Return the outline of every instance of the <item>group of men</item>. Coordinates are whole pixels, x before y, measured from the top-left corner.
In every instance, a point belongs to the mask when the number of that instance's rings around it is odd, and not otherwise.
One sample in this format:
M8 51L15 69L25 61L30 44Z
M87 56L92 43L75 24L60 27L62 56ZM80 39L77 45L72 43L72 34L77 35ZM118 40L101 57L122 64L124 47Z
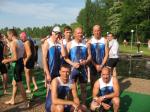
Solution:
M55 26L49 36L42 40L42 52L43 70L44 70L47 90L45 107L47 112L68 112L72 111L81 112L85 112L88 110L86 106L86 100L87 92L86 90L88 78L91 82L91 87L93 99L90 106L90 110L93 111L97 110L100 111L109 110L113 106L114 112L118 112L119 106L119 86L118 81L116 75L116 71L115 67L118 61L118 42L114 39L114 35L111 33L107 34L108 38L101 37L101 29L100 25L93 25L93 36L89 40L83 39L83 29L80 27L75 28L72 36L72 31L71 27L67 26L64 29L64 36L62 35L60 27ZM30 103L27 101L26 94L31 92L30 85L30 78L31 72L34 67L34 49L32 40L28 39L25 32L20 33L20 39L16 38L19 37L14 29L10 29L7 33L7 37L10 43L11 57L3 59L2 57L0 65L12 62L11 63L13 67L14 76L13 77L13 87L12 98L4 104L14 104L17 90L17 87L19 87L24 100L27 107ZM22 83L22 72L24 68L26 78L27 88L26 93ZM34 86L34 92L38 89L34 76L33 75L32 79ZM79 100L77 86L80 85L81 95L81 100ZM8 72L1 71L2 75Z
M7 36L5 36L5 37L1 35L0 41L1 45L0 54L1 54L1 58L0 63L1 73L3 76L4 94L8 93L7 92L6 90L7 84L8 75L6 75L7 71L6 64L10 64L10 67L11 65L13 75L12 82L13 87L12 92L12 96L10 100L6 101L5 100L5 104L9 104L14 105L15 103L15 99L18 87L19 87L22 97L25 102L22 107L29 107L29 101L27 100L26 93L31 93L30 84L30 82L31 72L34 67L35 59L35 48L34 44L32 40L28 38L25 32L21 32L20 35L20 39L15 29L9 29L7 32ZM27 89L26 92L22 83L22 72L25 71L26 81L27 85ZM34 76L32 76L32 80L34 85L34 90L32 91L36 91L38 89ZM7 53L6 50L5 50L7 47ZM6 40L8 40L7 42L6 44ZM5 54L9 54L8 56Z
M108 34L109 38L107 39L101 36L101 28L98 24L93 27L93 35L91 39L87 41L83 39L83 29L80 27L75 28L73 34L73 39L71 36L72 29L68 26L64 28L64 37L63 37L60 29L58 26L54 27L52 31L50 36L45 40L43 47L44 51L43 50L43 55L44 71L46 75L47 85L46 108L46 112L63 112L72 111L73 108L77 111L87 112L86 101L86 90L88 75L86 74L90 74L91 86L93 90L93 100L91 104L91 111L95 111L97 108L101 110L109 110L113 103L114 108L114 112L117 112L119 108L119 85L116 76L116 70L114 67L116 66L118 59L117 52L113 52L114 50L117 51L118 49L118 44L113 38L113 34L111 33ZM78 84L80 85L81 95L81 100L79 100L77 93L77 88ZM108 40L113 42L113 44L108 45ZM108 63L107 63L109 55L111 55ZM109 53L109 51L110 51L114 53ZM69 91L71 91L71 96Z

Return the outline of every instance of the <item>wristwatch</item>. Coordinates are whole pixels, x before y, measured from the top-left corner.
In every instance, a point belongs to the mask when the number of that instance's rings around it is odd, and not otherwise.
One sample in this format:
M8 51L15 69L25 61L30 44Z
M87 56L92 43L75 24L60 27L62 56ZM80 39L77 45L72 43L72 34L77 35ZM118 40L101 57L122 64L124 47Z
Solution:
M105 100L106 98L105 94L102 98Z

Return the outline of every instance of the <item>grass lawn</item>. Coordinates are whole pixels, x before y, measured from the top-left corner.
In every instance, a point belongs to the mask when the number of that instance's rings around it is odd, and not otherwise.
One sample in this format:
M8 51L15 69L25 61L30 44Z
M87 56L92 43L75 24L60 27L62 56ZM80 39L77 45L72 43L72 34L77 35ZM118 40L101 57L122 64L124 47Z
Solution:
M132 51L131 48L131 46L129 45L125 46L121 44L120 43L119 50L121 53L125 53L136 54L137 52L137 47L135 46L132 47ZM140 49L140 51L143 51L141 54L145 56L150 56L150 49L147 48L149 47L141 46Z

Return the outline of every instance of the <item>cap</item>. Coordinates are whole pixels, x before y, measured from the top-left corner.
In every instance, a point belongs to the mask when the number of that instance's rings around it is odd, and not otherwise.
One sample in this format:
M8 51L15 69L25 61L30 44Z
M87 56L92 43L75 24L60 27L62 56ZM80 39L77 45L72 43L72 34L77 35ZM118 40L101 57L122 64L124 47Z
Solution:
M61 31L60 27L56 26L55 26L52 31L55 32L61 32Z
M27 39L27 37L26 32L21 32L20 35L20 39L23 40L23 41Z

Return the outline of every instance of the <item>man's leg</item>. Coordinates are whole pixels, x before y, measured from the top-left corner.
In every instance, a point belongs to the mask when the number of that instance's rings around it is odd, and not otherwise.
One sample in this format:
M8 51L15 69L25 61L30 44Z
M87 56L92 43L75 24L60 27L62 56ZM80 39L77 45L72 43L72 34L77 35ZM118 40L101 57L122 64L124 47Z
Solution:
M94 68L90 68L90 72L91 84L91 90L93 90L93 87L95 82L98 78L96 69Z
M114 112L118 112L120 104L120 100L119 97L114 97L112 100Z
M25 69L25 74L27 87L26 93L31 93L30 84L30 69L27 69L25 66L24 71Z
M13 87L12 96L10 100L5 102L5 104L15 104L15 99L17 91L17 85L15 80L13 80L12 83Z
M35 77L33 73L33 70L29 71L31 72L33 85L34 85L34 90L33 91L39 90L38 89L38 88Z
M27 100L26 93L24 87L22 83L22 81L18 81L20 82L17 82L17 86L19 87L23 100L26 101Z
M3 76L3 84L4 94L7 94L7 85L8 77L6 73L4 73Z
M6 92L7 86L8 77L7 74L7 69L5 64L1 64L0 68L1 66L0 70L1 69L2 78L3 84L4 94L7 94L7 90Z
M80 83L81 91L81 98L82 104L86 105L86 101L87 93L86 88L87 84L85 83Z

